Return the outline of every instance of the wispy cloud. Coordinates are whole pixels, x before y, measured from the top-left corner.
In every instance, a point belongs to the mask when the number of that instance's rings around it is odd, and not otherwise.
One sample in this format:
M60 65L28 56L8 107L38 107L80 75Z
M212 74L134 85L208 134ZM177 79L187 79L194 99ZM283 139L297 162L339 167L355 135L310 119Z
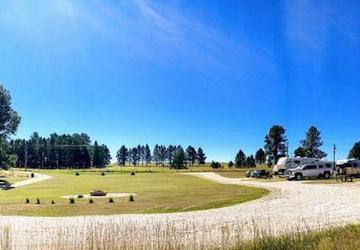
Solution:
M297 46L313 50L322 50L331 34L336 32L353 43L358 42L358 35L356 32L359 28L356 18L350 13L345 4L343 6L335 5L331 1L319 2L307 0L288 0L285 5L286 21L286 33L291 46L297 47Z

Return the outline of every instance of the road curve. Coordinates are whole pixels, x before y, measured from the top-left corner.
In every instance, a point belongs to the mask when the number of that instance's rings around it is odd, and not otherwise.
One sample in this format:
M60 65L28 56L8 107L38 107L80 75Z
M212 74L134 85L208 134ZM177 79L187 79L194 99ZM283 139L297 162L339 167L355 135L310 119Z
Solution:
M82 236L86 235L95 228L101 228L103 232L115 233L120 240L111 239L113 243L129 249L148 249L169 248L202 249L214 247L228 247L242 239L248 239L260 235L275 235L298 231L309 230L360 222L360 183L332 184L306 184L302 182L274 182L246 181L234 178L226 178L214 173L188 173L189 177L199 177L222 184L260 187L272 190L271 194L260 199L228 207L202 211L166 214L138 215L87 216L56 218L32 217L0 216L0 224L11 226L12 245L14 249L34 248L41 249L47 249L42 247L59 241L59 235L62 235L61 245L69 245L69 249L73 249L74 242L85 240ZM211 193L207 194L205 189L203 195L211 195Z
M47 180L52 178L51 176L43 174L34 173L34 177L21 181L14 183L10 186L13 188L17 188L33 184L39 182Z

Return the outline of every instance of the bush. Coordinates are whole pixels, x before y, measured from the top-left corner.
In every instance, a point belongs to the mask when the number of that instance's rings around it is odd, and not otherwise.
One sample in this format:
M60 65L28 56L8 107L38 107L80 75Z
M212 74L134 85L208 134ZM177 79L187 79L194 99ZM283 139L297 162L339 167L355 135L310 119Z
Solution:
M51 204L55 205L53 204L55 204L57 203L53 200L52 199Z
M129 196L129 200L127 201L131 202L134 202L135 200L132 194Z
M210 166L214 169L218 169L222 167L220 163L218 162L212 161L212 162Z
M131 173L131 176L135 176L135 172L133 170Z
M28 198L26 198L25 203L28 203L26 204L30 203L30 200Z
M101 176L105 176L105 172L103 171L102 170Z
M94 201L91 197L89 200L90 205L91 204L95 202Z
M228 167L231 168L235 165L234 164L231 160L228 164Z
M114 200L111 196L109 199L109 203L114 203Z
M36 204L41 204L40 199L38 197L36 200Z
M70 205L71 204L75 204L75 198L74 197L70 197L69 200Z
M76 171L75 176L80 176L80 174L81 173L77 172Z

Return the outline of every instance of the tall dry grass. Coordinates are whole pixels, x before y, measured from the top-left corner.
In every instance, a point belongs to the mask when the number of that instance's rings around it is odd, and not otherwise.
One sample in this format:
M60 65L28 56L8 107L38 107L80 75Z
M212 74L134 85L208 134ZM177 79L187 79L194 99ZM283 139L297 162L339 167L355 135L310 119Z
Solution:
M311 231L305 226L294 228L284 236L282 232L264 228L260 229L255 224L245 224L239 221L235 223L226 223L220 226L216 225L212 226L189 223L180 224L168 221L161 224L151 223L140 226L132 221L125 224L123 220L121 223L116 222L110 223L89 222L75 227L60 225L54 229L50 229L45 225L39 225L28 232L17 233L16 229L7 226L0 229L0 248L5 250L12 249L67 250L112 250L123 249L127 250L140 249L148 250L155 249L165 250L172 249L237 249L242 250L255 249L270 249L300 249L343 249L348 250L357 249L360 244L360 226L352 226L335 228L327 230Z

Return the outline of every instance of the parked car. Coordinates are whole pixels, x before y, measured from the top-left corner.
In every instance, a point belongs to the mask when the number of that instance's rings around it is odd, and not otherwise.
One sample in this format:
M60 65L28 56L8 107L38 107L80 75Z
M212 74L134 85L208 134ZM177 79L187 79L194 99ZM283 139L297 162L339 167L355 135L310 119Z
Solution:
M256 170L252 172L248 171L248 174L247 172L246 177L255 178L270 178L272 177L271 173L265 170Z
M318 163L302 165L294 169L289 170L286 176L288 180L300 180L308 178L320 178L329 179L331 176L333 172L333 165L330 163L325 164L318 162Z
M341 160L337 161L336 166L336 173L339 174L346 174L352 176L360 177L360 161L358 160L352 159L349 159L345 160Z
M277 175L284 175L286 176L288 171L286 170L294 169L302 165L309 164L332 164L334 163L325 160L315 159L317 158L298 157L281 157L276 164L273 169L273 173Z
M5 190L7 190L11 188L11 183L7 182L9 181L4 180L0 180L0 189Z

